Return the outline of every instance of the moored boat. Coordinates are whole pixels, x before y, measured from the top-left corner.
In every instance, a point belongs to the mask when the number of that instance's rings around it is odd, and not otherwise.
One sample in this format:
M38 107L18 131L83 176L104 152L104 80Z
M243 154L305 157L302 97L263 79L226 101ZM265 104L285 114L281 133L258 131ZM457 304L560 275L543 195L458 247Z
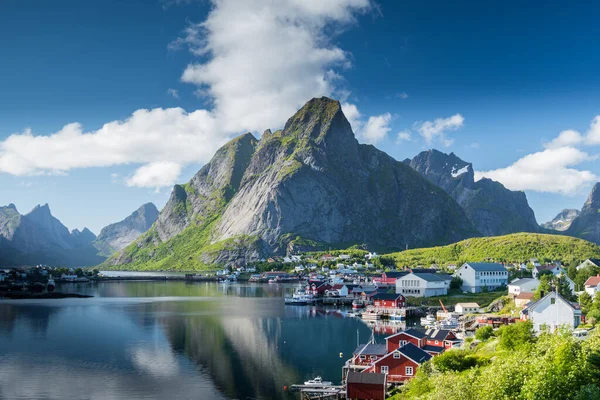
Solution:
M332 384L332 382L328 381L323 381L321 377L319 376L304 382L305 385L310 386L331 386Z
M315 297L312 294L306 293L306 291L302 289L297 289L291 298L284 298L284 303L287 305L305 305L314 304L316 301Z
M437 323L437 321L436 317L431 314L429 314L425 317L422 317L420 320L420 324L423 326L433 325Z

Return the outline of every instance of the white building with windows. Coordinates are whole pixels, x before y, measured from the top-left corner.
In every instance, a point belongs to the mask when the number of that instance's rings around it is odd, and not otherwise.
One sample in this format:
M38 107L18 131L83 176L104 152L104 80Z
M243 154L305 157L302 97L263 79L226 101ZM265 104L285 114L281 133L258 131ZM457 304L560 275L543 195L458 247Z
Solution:
M396 293L406 296L419 297L429 297L433 296L446 295L452 278L448 275L444 274L422 273L412 273L396 278Z
M521 279L516 279L511 282L508 286L508 291L509 295L517 296L522 293L531 293L536 291L539 284L539 280L532 278L519 278Z
M578 327L581 322L581 310L577 303L571 303L556 292L550 292L545 296L527 307L526 312L530 321L532 322L534 330L538 333L546 329L551 332L563 326L574 328Z
M488 290L494 290L499 287L508 285L508 272L502 264L496 263L464 263L454 275L462 279L463 283L461 287L463 291L475 293L481 292L485 287Z

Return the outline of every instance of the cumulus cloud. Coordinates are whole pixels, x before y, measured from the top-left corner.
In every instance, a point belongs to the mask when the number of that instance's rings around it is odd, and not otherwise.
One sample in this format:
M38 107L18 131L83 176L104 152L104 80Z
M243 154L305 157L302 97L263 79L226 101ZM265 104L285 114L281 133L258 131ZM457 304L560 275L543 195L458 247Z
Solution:
M587 153L573 147L561 147L557 148L549 148L543 151L527 155L507 167L489 171L475 171L475 179L478 180L484 177L498 181L511 190L532 190L542 192L548 192L559 193L568 195L576 193L591 183L598 181L600 177L589 171L583 171L571 168L581 163L595 159Z
M558 148L568 146L575 146L583 142L584 138L580 133L574 130L565 130L560 133L557 137L550 142L544 144L544 147L549 148Z
M464 123L464 117L460 114L456 114L447 118L438 118L433 121L427 121L416 124L416 129L425 140L428 145L431 145L434 141L438 140L446 147L450 146L453 142L453 140L446 137L445 135L447 131L453 131L462 127Z
M179 99L179 95L178 90L171 88L170 87L167 91L167 94L176 99Z
M597 115L592 121L590 125L590 127L586 135L585 139L585 143L589 145L596 145L600 144L600 115Z
M49 135L36 135L29 130L11 135L0 143L0 172L21 175L64 173L76 168L99 167L131 164L139 167L125 182L129 185L155 188L173 185L184 165L207 162L218 147L234 136L245 131L261 132L265 129L279 127L303 104L312 97L342 93L340 72L351 66L349 54L332 42L336 32L354 23L356 15L370 9L370 0L285 0L274 2L267 0L213 0L210 13L204 22L188 24L181 37L168 46L172 50L187 48L193 55L202 56L202 61L186 65L180 80L197 86L197 92L212 104L212 108L187 112L180 108L139 110L127 118L107 123L98 130L86 130L79 123L72 123ZM385 131L385 115L366 120L367 134L377 140ZM169 90L169 94L175 97L179 93ZM356 119L361 115L354 106Z
M408 130L404 130L406 131L402 131L397 134L397 138L396 143L400 143L404 141L411 141L412 139L412 135L410 131Z
M374 116L369 117L363 128L360 132L361 136L366 143L374 144L379 142L385 138L390 130L389 123L392 117L390 113L385 113L385 114Z
M154 187L157 192L159 191L161 187L170 185L177 179L181 172L181 165L173 162L154 162L142 166L137 169L132 176L127 179L127 186L134 187Z

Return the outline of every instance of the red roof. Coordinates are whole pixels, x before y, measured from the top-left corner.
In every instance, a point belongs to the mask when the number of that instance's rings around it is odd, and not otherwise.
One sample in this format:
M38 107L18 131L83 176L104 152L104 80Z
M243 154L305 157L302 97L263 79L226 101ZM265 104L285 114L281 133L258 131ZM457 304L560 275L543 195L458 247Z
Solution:
M584 285L587 286L598 286L600 283L600 275L596 275L589 278L588 279L585 283Z
M523 292L521 293L514 298L519 299L526 300L530 300L534 297L534 293L530 292Z

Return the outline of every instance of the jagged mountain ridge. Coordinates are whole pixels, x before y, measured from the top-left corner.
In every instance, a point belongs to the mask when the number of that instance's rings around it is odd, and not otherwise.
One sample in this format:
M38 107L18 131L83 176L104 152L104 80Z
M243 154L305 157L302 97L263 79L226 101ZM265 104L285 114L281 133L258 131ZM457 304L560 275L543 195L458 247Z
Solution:
M214 157L186 185L176 185L166 206L160 213L156 225L131 245L107 261L104 265L119 268L151 268L155 269L201 267L211 263L241 263L274 254L283 254L290 251L367 244L370 248L384 250L449 243L479 234L469 222L462 208L445 192L422 177L412 169L372 146L358 143L338 102L327 98L312 99L287 121L284 129L276 132L266 131L258 142L250 133L240 136L219 149Z
M474 181L474 172L472 164L464 161L458 157L454 153L446 154L436 150L429 150L420 153L412 159L403 161L430 181L444 190L463 208L469 220L477 230L485 236L495 236L519 232L539 232L540 228L537 224L533 210L529 207L525 193L518 191L510 191L498 182L485 178L478 181Z
M570 226L573 221L580 213L580 211L576 209L564 209L555 216L552 220L542 224L541 225L543 228L562 232L567 230Z
M105 258L97 256L97 250L91 245L96 236L86 228L81 231L75 229L71 232L57 219L52 215L48 204L38 205L29 213L22 215L18 212L16 206L12 203L7 206L0 207L0 260L0 265L9 266L42 264L68 266L91 266L102 262Z
M148 230L156 221L158 217L159 211L153 203L146 203L138 208L138 209L121 221L110 224L103 228L97 238L93 241L93 245L99 250L99 254L107 257L115 252L124 248Z
M581 211L578 216L574 219L565 233L569 235L578 237L595 243L600 244L600 182L595 184L592 190L583 206Z

